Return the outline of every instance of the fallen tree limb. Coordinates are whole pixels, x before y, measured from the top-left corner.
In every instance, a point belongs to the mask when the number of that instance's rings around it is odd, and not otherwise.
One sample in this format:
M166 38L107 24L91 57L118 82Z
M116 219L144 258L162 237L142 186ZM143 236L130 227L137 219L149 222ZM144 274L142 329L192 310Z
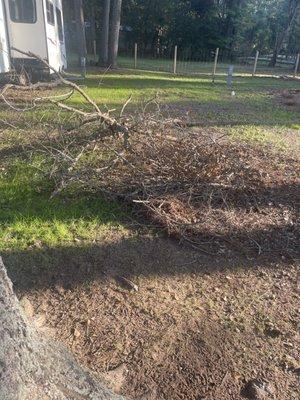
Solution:
M62 84L73 89L79 93L86 101L88 103L94 108L95 112L98 116L99 120L106 123L112 130L123 134L124 136L125 145L127 146L128 136L128 128L124 125L120 124L117 120L110 116L109 113L102 112L99 107L93 99L82 89L75 83L64 78L62 74L54 68L45 60L39 56L31 52L25 52L19 49L12 47L12 51L13 50L19 53L35 59L40 61L43 65L53 71ZM57 101L56 105L62 108L67 108L64 106L62 107L62 103L58 102ZM79 113L80 110L75 111L75 106L72 110Z

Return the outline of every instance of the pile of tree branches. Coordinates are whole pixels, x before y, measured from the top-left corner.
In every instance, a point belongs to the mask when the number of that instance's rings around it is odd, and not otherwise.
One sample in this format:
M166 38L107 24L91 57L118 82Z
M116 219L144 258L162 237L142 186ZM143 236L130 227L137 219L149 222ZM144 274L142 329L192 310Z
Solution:
M248 254L258 254L276 252L293 258L297 249L297 205L299 201L299 164L296 160L272 151L268 148L242 143L226 136L219 136L207 129L193 129L183 120L171 118L162 109L156 97L144 104L133 114L123 115L130 99L123 105L119 117L112 117L108 110L104 111L88 96L82 88L58 75L61 83L71 91L64 95L40 98L33 96L32 104L36 106L40 102L57 107L69 115L75 122L72 127L61 124L55 127L55 140L50 144L43 140L34 145L34 151L46 153L51 165L49 176L55 183L54 196L83 192L100 193L130 205L135 215L165 230L168 234L186 242L194 247L211 254L236 251ZM69 100L75 91L86 101L81 107L75 107ZM9 91L17 89L10 87L2 90L1 96L9 105Z
M231 251L259 253L274 251L286 253L292 256L297 247L297 169L287 172L288 167L283 164L282 169L278 169L280 156L271 155L269 151L232 141L227 138L212 137L210 132L201 132L195 133L177 125L171 125L169 121L149 124L149 119L136 126L130 138L130 146L126 149L121 138L112 136L91 140L86 147L77 154L71 156L72 150L62 159L61 154L55 157L55 175L57 186L55 193L84 191L103 194L130 204L135 214L166 230L168 234L189 243L193 246L208 253Z

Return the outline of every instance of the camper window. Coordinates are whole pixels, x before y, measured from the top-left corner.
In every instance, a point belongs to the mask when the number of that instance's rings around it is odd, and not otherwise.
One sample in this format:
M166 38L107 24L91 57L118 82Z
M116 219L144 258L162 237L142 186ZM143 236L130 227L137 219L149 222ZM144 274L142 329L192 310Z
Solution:
M56 15L58 31L58 34L60 42L63 42L64 40L63 30L62 19L62 14L60 9L56 7Z
M54 8L53 4L48 0L46 0L46 6L47 18L47 22L52 25L55 25Z
M36 5L35 0L9 0L9 7L11 20L14 22L21 23L35 23L36 21Z

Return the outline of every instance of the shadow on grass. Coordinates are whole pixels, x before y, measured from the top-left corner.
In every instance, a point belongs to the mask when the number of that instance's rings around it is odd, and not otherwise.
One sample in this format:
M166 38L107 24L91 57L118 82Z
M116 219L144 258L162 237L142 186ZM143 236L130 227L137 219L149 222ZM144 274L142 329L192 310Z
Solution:
M121 74L119 75L107 75L103 79L98 76L88 77L85 81L88 93L99 105L107 104L111 107L120 108L127 99L129 95L133 94L133 102L128 109L136 109L138 102L152 98L155 93L159 93L159 100L164 111L164 105L170 106L171 113L174 106L176 117L184 116L188 112L192 111L191 118L200 121L201 126L251 125L256 126L280 126L289 127L299 122L299 114L294 110L287 107L277 105L274 99L267 95L270 90L289 89L296 87L294 83L277 80L264 79L236 78L233 88L236 92L236 96L232 97L225 80L220 80L214 85L207 79L180 78L176 77L151 74L146 76L137 74L127 75ZM75 98L69 104L78 105L79 97Z
M140 276L162 276L188 274L216 273L225 269L236 270L264 266L275 267L278 262L294 263L299 249L299 232L296 226L284 221L276 226L269 226L248 228L242 227L238 230L224 234L219 232L203 233L199 232L200 248L205 249L213 247L222 251L224 243L233 244L232 250L224 253L216 250L215 255L210 255L185 245L179 245L178 241L152 235L138 237L128 224L131 236L117 226L121 225L126 228L126 216L120 203L106 201L99 197L90 198L80 197L50 199L44 186L39 194L40 175L36 183L33 176L25 185L20 175L17 180L13 179L2 190L0 200L0 215L2 255L11 277L19 290L23 292L46 288L57 284L69 287L80 285L96 279L106 280L108 276L117 274L134 280ZM254 192L231 191L226 194L235 210L241 209L245 213L255 207L267 208L271 201L275 207L295 207L299 197L299 186L295 184L271 188L261 188ZM253 238L253 244L251 252L244 250L245 239ZM215 203L210 206L217 208L223 205ZM22 170L23 176L29 174L27 170ZM260 238L261 250L256 242ZM261 204L256 204L258 196Z
M254 190L227 189L220 198L213 198L210 205L213 210L226 210L227 203L222 200L224 196L229 203L232 211L238 215L242 212L247 222L247 213L258 212L257 217L263 221L261 225L249 229L249 222L238 228L230 228L228 220L225 233L217 227L218 231L204 231L201 225L196 237L200 242L199 246L204 253L195 252L189 247L181 247L174 241L150 237L141 239L125 237L126 217L122 204L106 200L99 196L87 197L73 193L72 197L50 199L51 183L42 181L40 173L35 176L33 166L26 169L23 163L14 167L8 180L0 183L1 194L0 201L0 235L2 254L16 282L27 290L36 287L40 288L56 282L62 275L73 284L82 283L86 280L104 278L112 270L121 268L120 273L130 278L133 275L173 275L195 271L199 273L208 266L211 270L227 268L235 269L242 265L253 267L281 262L283 258L291 263L296 257L299 246L299 231L296 224L284 220L284 209L296 210L299 199L300 187L297 183L284 184L272 188L262 186ZM268 206L275 208L276 224L270 225ZM192 257L196 257L198 261L186 268L181 265L190 263ZM115 240L104 240L111 233L115 231ZM218 251L225 247L232 249L224 253ZM208 252L212 253L216 255L202 255Z
M120 89L118 90L130 89L134 90L139 89L177 89L186 91L187 94L196 90L207 92L211 95L216 94L228 93L228 89L226 80L226 76L218 77L215 83L213 84L210 76L205 77L196 77L176 76L169 74L165 74L146 72L122 71L117 71L102 75L97 71L92 70L89 74L84 83L88 88L101 90L110 89ZM239 90L241 94L250 93L256 94L270 90L287 89L295 89L295 87L300 87L300 83L293 81L288 81L279 79L269 78L234 77L233 85L234 89Z

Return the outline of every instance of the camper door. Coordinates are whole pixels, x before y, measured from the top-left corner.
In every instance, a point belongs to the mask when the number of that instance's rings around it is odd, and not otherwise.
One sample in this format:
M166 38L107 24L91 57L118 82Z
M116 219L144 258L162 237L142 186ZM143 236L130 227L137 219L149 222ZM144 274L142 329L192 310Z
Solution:
M62 59L62 53L63 55L62 47L64 50L64 38L62 16L61 3L56 0L45 0L45 14L47 43L48 57L49 64L56 70L61 70L65 64Z
M56 13L55 11L56 16L57 34L59 42L59 48L60 46L59 52L60 62L61 68L67 68L67 61L66 52L65 41L64 28L63 17L62 4L62 0L56 0Z
M0 73L4 73L9 72L10 68L10 58L8 41L7 28L6 20L5 7L3 0L0 0Z
M42 0L5 0L8 25L9 38L10 42L10 47L14 47L26 52L31 52L38 55L43 58L47 58L47 51L45 39L45 28L43 6ZM12 50L11 51L11 57L15 59L24 58L24 55Z

